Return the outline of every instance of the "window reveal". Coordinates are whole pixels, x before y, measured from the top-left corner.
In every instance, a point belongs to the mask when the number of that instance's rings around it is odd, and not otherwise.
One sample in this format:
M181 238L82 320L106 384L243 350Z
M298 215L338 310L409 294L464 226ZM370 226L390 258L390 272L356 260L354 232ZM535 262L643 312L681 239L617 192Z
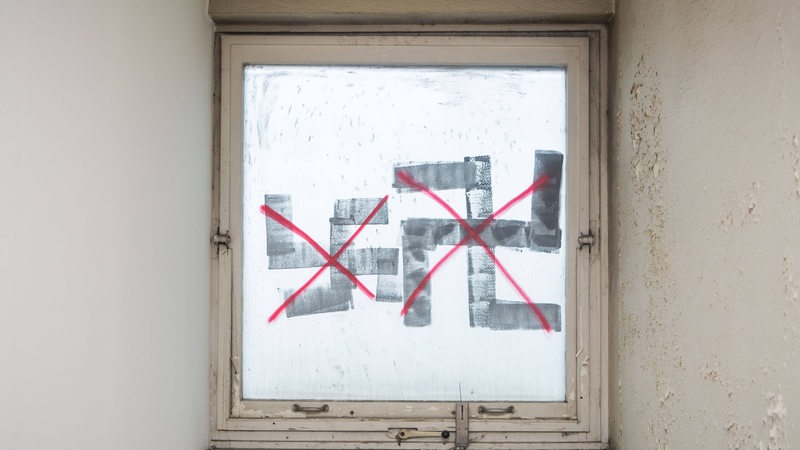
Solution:
M531 30L502 35L279 35L220 34L218 171L216 177L213 336L213 411L212 448L395 448L407 441L415 448L526 448L605 449L605 326L604 161L601 71L603 27L538 36Z

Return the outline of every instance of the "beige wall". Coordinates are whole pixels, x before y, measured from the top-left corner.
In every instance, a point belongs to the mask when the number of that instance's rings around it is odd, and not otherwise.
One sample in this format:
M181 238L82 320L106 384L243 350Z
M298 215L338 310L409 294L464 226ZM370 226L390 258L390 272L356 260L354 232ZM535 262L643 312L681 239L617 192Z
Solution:
M209 220L212 65L212 35L203 0L35 0L18 2L1 0L0 9L0 306L0 448L12 450L76 449L85 450L199 450L207 447L208 403Z
M669 1L618 0L612 35L611 70L611 222L612 439L618 449L795 449L800 440L797 418L800 413L800 232L800 2L789 0L758 2L741 0Z

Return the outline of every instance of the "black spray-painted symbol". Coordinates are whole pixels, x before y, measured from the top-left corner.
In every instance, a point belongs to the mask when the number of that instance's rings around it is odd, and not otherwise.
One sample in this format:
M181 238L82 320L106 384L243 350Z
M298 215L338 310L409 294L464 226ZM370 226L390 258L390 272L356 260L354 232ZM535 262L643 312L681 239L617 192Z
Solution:
M283 306L273 314L272 319L285 307L287 317L353 309L352 290L359 286L356 275L378 275L376 294L364 292L379 302L405 302L404 325L415 327L431 325L431 297L429 281L441 261L431 268L427 253L440 245L466 247L468 260L467 284L470 325L498 330L519 329L543 329L561 331L561 306L553 303L532 303L522 289L517 289L530 304L498 299L496 295L496 268L515 284L493 253L495 247L507 247L539 252L558 252L561 246L560 207L563 155L553 151L536 151L533 173L534 183L526 194L531 196L531 221L497 219L498 211L494 211L491 184L491 162L488 156L466 157L463 162L447 162L396 166L394 187L400 194L423 190L433 197L438 190L465 189L466 218L442 219L409 217L401 221L402 274L398 274L398 248L347 249L354 237L349 231L353 225L361 225L355 235L366 225L388 225L388 208L377 199L352 198L336 201L330 223L330 253L322 250L306 235L306 242L294 242L294 234L303 236L291 222L291 198L287 195L266 195L264 208L274 213L267 215L267 250L270 270L319 267L321 271L330 266L330 287L309 288L309 282L297 290L288 292Z

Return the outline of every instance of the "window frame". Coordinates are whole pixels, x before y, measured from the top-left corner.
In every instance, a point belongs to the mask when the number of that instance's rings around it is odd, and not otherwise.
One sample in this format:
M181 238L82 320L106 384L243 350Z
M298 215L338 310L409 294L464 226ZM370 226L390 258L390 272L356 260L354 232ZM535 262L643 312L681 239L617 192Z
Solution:
M509 419L470 417L470 435L481 436L469 444L469 448L550 448L591 449L607 447L607 294L605 125L605 64L605 29L602 25L579 28L516 27L512 30L481 26L455 31L452 26L435 32L376 32L373 28L354 33L349 26L347 33L327 32L256 34L218 33L217 50L213 224L217 243L212 264L212 417L211 448L357 448L362 444L372 448L395 448L397 441L387 437L388 429L415 428L422 430L453 429L453 419L442 419L454 403L438 402L337 402L325 418L313 413L293 412L289 401L276 402L241 400L241 326L240 271L237 265L242 245L236 217L241 218L240 201L232 201L241 181L241 105L243 64L263 62L267 53L272 64L305 62L340 63L341 59L324 60L331 52L330 42L372 50L386 44L402 50L403 46L442 45L449 40L460 43L535 42L544 55L558 47L552 64L560 64L566 47L571 59L562 62L581 74L568 79L569 89L579 89L578 110L568 108L569 123L579 122L578 151L572 150L573 142L567 144L581 168L581 176L570 176L571 189L577 191L582 220L578 227L581 234L592 234L595 243L584 250L576 234L568 235L565 250L575 251L577 301L567 311L567 352L576 356L567 358L567 402L538 403ZM402 444L414 448L442 448L442 439L419 439ZM277 60L273 49L279 46L296 46L303 51L286 53ZM412 417L403 416L404 406L399 403L415 403L417 413ZM364 63L376 64L380 51L368 52ZM502 407L508 403L480 403L487 407ZM351 410L359 411L356 418L346 417Z

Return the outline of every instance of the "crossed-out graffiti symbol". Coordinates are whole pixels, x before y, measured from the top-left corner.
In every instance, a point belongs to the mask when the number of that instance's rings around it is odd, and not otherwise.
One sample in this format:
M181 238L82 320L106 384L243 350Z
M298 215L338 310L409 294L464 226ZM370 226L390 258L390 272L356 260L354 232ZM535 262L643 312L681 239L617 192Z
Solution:
M333 256L327 253L318 243L288 220L266 204L262 206L261 210L268 217L276 221L290 230L308 242L318 253L324 257L327 261L308 281L288 297L284 302L269 318L269 322L274 321L282 311L286 308L316 280L324 271L327 267L332 266L336 268L356 285L366 295L371 299L375 299L375 294L360 282L357 277L337 260L347 248L355 239L378 212L388 199L388 196L384 196L373 209L359 227L341 247L336 252Z
M381 198L354 198L336 200L330 223L330 251L326 250L291 221L291 197L287 195L266 195L261 211L266 216L269 269L319 268L299 289L286 291L284 301L269 318L270 323L284 311L290 317L353 309L352 290L358 288L369 298L382 302L404 302L401 312L405 325L414 327L431 325L430 282L436 272L462 247L467 248L468 266L467 280L470 326L494 329L542 329L548 331L561 331L561 308L559 304L533 301L495 254L494 247L508 247L536 252L557 253L561 248L560 203L563 155L557 152L540 150L535 153L534 182L497 210L492 211L491 164L488 156L465 157L463 162L444 162L394 166L394 186L399 194L421 192L446 211L453 219L407 217L400 221L402 248L351 248L353 243L367 225L388 225L388 195ZM434 192L443 189L464 189L467 201L466 218ZM525 303L498 299L495 290L495 267L502 274ZM509 208L531 196L531 221L499 219ZM453 246L432 268L428 267L428 252L440 245ZM358 279L358 275L378 275L375 294ZM330 267L330 287L311 287L315 280ZM355 225L359 227L348 236L348 227ZM299 236L305 242L294 242L293 235ZM402 255L402 273L398 270Z
M408 172L401 170L397 172L397 178L406 184L423 192L450 213L469 235L460 241L429 271L407 299L401 312L403 316L410 310L414 301L439 267L460 248L473 239L485 250L486 254L528 304L540 322L543 328L549 332L553 330L545 316L528 295L513 278L508 271L497 258L486 242L478 234L489 225L506 210L516 203L534 192L541 186L547 183L547 174L543 175L521 193L497 211L493 213L476 227L472 228L455 210L437 195L423 184L414 179Z

